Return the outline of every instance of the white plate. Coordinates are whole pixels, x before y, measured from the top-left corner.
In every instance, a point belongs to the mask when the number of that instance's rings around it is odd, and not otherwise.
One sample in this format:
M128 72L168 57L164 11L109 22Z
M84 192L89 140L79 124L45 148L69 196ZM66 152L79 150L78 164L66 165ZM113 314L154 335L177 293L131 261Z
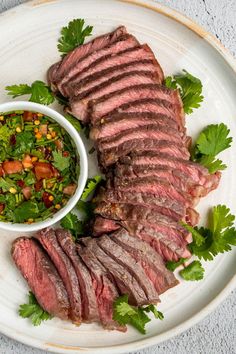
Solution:
M201 201L198 209L202 215L206 215L208 208L219 203L228 205L236 215L236 206L235 202L236 186L234 179L236 168L236 119L236 104L235 95L236 89L235 62L219 42L184 16L151 1L122 1L89 0L83 1L73 0L55 1L37 0L20 6L0 15L0 47L1 92L0 97L2 103L8 99L3 90L5 85L20 83L30 83L37 79L44 79L47 68L59 58L56 46L60 28L74 18L85 18L88 24L94 25L94 36L103 33L123 24L142 42L146 42L152 47L166 74L175 73L184 67L203 81L205 101L201 108L187 118L188 131L194 138L205 125L224 121L230 128L235 140L231 149L222 154L222 158L230 167L225 171L219 188ZM25 343L39 348L62 353L77 353L81 350L90 353L118 353L140 349L167 339L190 327L205 316L225 298L236 284L235 270L236 266L236 249L226 255L218 256L215 260L203 265L206 269L205 280L198 282L183 282L178 286L161 296L162 302L159 309L166 315L163 322L153 320L148 326L147 335L143 336L130 327L126 334L105 331L98 325L83 325L79 328L57 319L49 321L37 328L32 327L27 320L21 319L17 314L17 307L26 300L27 286L11 261L10 254L11 241L18 235L0 231L1 242L0 255L0 332ZM95 155L90 162L90 176L96 172Z

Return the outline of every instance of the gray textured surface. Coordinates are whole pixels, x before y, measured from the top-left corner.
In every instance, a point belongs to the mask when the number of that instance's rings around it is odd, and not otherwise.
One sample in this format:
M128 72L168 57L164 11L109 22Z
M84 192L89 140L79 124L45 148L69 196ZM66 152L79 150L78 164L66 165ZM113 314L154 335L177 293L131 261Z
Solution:
M164 342L157 346L138 352L137 354L214 354L236 354L236 289L216 310L205 319L187 331L171 340ZM236 57L236 0L159 0L159 2L174 8L190 17L216 36ZM42 354L46 352L28 347L10 339L4 336L0 335L0 354ZM0 0L0 12L24 2L24 0Z

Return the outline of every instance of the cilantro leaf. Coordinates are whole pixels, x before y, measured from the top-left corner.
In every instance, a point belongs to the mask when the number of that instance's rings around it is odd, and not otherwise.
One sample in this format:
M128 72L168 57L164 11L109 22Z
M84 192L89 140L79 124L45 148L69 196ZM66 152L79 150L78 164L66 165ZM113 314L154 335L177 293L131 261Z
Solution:
M71 21L70 21L67 27L63 27L61 31L61 37L58 42L57 48L62 54L62 55L66 54L74 49L78 46L83 44L85 39L87 36L91 36L93 28L93 26L88 26L84 27L85 23L84 19L75 19Z
M8 178L5 178L5 179L1 177L0 178L0 188L1 188L3 192L7 192L11 189L9 188L16 188L16 186L12 180Z
M193 261L193 262L179 272L179 273L185 280L190 281L197 281L203 279L204 275L204 269L202 266L200 261Z
M31 94L31 87L29 85L25 84L20 84L18 85L6 86L6 91L8 91L8 95L10 95L14 98L24 95L29 94Z
M30 318L31 321L34 326L36 326L40 325L43 321L52 319L52 317L48 312L44 311L38 303L35 297L32 292L29 292L28 299L28 304L26 304L20 305L19 310L19 315L24 318Z
M166 264L166 268L171 271L173 272L177 268L188 260L187 258L180 258L179 261L176 262L172 261L167 261Z
M80 132L82 128L80 123L78 119L77 119L71 115L70 114L66 114L65 117L73 126L78 132Z
M200 80L189 73L185 70L183 70L183 74L181 74L175 75L171 77L167 77L165 81L165 85L170 88L175 89L177 88L179 90L183 104L184 111L187 115L188 114L192 113L194 108L199 108L202 101L203 101L202 88L202 84Z
M63 156L61 151L53 151L52 154L53 154L54 162L52 163L54 167L58 169L59 171L63 171L64 170L70 166L70 159L69 157L65 157Z
M10 135L11 137L12 133L8 126L6 125L4 125L0 127L0 142L7 144L9 143Z
M95 205L96 204L90 201L86 201L79 200L76 206L77 209L84 215L85 221L87 221L92 218L94 214Z
M30 94L31 95L29 101L30 101L46 105L53 103L55 98L54 97L51 91L51 89L43 82L38 80L34 82L33 82L31 86L24 84L8 86L5 88L8 93L8 95L12 95L14 97L13 98L28 94Z
M22 156L23 154L30 153L30 152L34 145L34 140L35 140L34 136L31 132L27 131L23 131L23 132L17 134L16 137L16 142L13 154L13 156L18 157Z
M192 236L194 241L197 246L201 246L205 241L205 240L204 236L200 235L202 234L198 232L198 228L196 226L195 228L187 224L181 222L182 226L184 226L190 233L191 231Z
M97 175L92 178L88 178L85 188L81 197L82 202L83 201L87 201L86 200L95 190L101 182L103 180L102 177L103 176Z
M152 312L156 318L161 320L164 318L163 314L156 309L154 305L150 305L146 307L136 307L129 305L128 300L128 295L119 296L115 301L113 305L113 319L122 325L130 324L143 334L147 333L145 327L147 323L151 321L151 320L146 313Z
M15 220L15 222L20 223L27 221L29 219L33 219L39 216L39 210L38 205L36 202L30 201L26 201L22 203L14 210Z
M215 157L210 155L204 155L197 159L198 164L199 163L208 169L209 173L212 174L216 172L217 171L223 170L227 168L227 166L219 159L215 159Z
M76 239L78 235L82 235L84 232L84 223L78 219L76 215L71 212L70 212L62 219L60 223L63 228L69 230Z
M224 205L217 205L212 209L208 228L201 227L201 228L194 227L192 231L193 238L193 242L189 246L189 247L193 254L205 260L212 260L217 254L226 252L231 250L231 246L236 246L236 230L233 224L235 217L230 212L229 208ZM200 234L202 242L200 244L194 236L195 231Z

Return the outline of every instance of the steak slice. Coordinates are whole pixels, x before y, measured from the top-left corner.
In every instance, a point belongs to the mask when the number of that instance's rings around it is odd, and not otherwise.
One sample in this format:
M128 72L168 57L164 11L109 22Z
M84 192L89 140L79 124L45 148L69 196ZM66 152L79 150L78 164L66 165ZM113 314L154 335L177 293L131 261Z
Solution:
M99 321L99 316L97 302L95 292L92 286L92 279L88 270L80 258L77 253L76 246L69 231L61 229L57 229L56 232L57 239L64 252L66 253L72 263L76 273L79 282L81 294L82 310L82 318L84 322L95 322Z
M113 319L113 304L115 300L119 295L116 287L114 283L109 279L107 271L91 250L87 247L82 248L80 245L77 245L77 250L79 254L88 268L90 272L92 279L92 285L94 289L96 295L99 312L101 322L105 328L111 330L113 329L121 331L126 331L126 327L121 325L114 320Z
M159 83L159 79L156 73L140 71L131 71L131 72L120 75L116 77L112 78L104 83L95 87L90 91L84 92L78 96L74 96L69 100L70 106L70 111L76 111L82 120L88 120L88 105L91 100L97 99L103 96L131 86L142 84L152 84Z
M17 267L28 283L29 286L42 308L50 314L58 317L64 320L68 320L70 307L69 306L69 302L66 290L60 277L56 269L51 261L38 242L30 238L20 237L15 240L12 245L12 257Z
M195 197L201 197L207 194L207 190L203 186L199 185L185 174L183 172L174 169L168 166L156 165L150 165L152 166L144 165L133 165L117 164L114 171L114 175L120 178L122 177L131 179L147 177L157 177L166 181L174 185L178 189L188 193ZM173 153L172 156L179 157ZM171 155L170 153L167 155ZM172 149L173 152L175 151Z
M113 259L123 267L128 270L128 271L137 281L140 285L144 291L149 302L154 304L160 301L158 294L152 283L149 278L146 277L143 269L140 263L134 260L130 254L122 247L114 242L109 236L104 235L97 239L98 246L99 245L107 255Z
M121 294L127 294L129 297L129 302L134 305L140 306L150 303L144 291L141 286L136 279L126 268L122 266L116 261L106 253L103 250L96 241L100 239L92 239L88 240L86 237L86 246L103 265L106 269L108 273L112 276L113 280L116 284Z
M175 118L179 125L183 124L183 110L182 103L181 99L177 90L172 90L168 89L164 86L153 84L145 84L141 85L138 85L123 89L102 97L98 99L91 101L91 120L93 124L99 119L109 114L114 111L119 111L120 106L126 104L130 104L135 101L143 99L155 99L164 100L171 103L173 105L175 105L175 110L180 112L172 117Z
M131 112L126 113L116 113L110 116L101 119L95 126L91 128L90 133L90 139L97 140L103 138L109 137L128 129L135 128L152 124L158 124L164 126L169 127L173 129L178 130L178 126L175 120L170 117L163 114L148 112L135 113Z
M105 168L117 162L120 158L125 156L133 152L141 152L148 151L146 152L153 151L159 153L163 153L170 156L179 158L188 159L190 154L188 150L182 144L178 144L166 140L162 140L158 141L155 139L145 138L147 139L134 139L126 141L119 145L105 150L100 154L98 156L100 164ZM128 168L131 166L123 165L118 166L123 166ZM145 166L144 170L147 171L147 166Z
M93 226L93 236L99 236L105 233L107 233L106 234L114 231L120 228L120 227L117 223L112 220L111 219L97 216L95 219Z
M141 205L157 211L162 214L170 217L177 221L183 219L186 213L186 209L183 204L178 202L171 198L164 197L160 198L160 197L153 194L144 193L140 192L132 192L120 191L112 189L107 189L105 190L101 188L99 195L95 199L96 202L102 202L100 201L115 203L128 203L134 205Z
M113 32L107 33L95 38L87 43L79 46L72 51L67 54L62 60L60 66L57 71L56 76L53 80L58 80L65 76L65 75L78 61L87 56L93 52L103 48L110 44L115 42L123 35L127 34L127 29L123 26L116 28Z
M171 157L165 154L161 154L153 152L147 152L143 153L136 153L131 156L126 156L121 158L121 162L127 164L131 165L135 164L136 165L147 165L149 166L153 165L160 166L158 165L167 166L179 170L185 174L190 178L196 183L202 185L206 188L210 190L217 188L220 178L221 174L219 173L214 174L210 175L207 169L201 165L197 163L190 161L177 158Z
M68 96L76 96L93 89L98 86L109 80L122 74L127 73L133 71L142 71L154 73L159 77L158 83L162 84L163 78L163 74L159 65L156 60L152 59L153 60L149 59L137 60L137 57L134 61L126 63L119 65L112 66L107 69L97 72L79 81L75 80L75 81L72 80L67 83L69 84L62 86L66 92Z
M67 291L70 304L70 317L74 323L81 323L81 318L82 310L79 284L77 276L73 266L70 260L65 253L64 253L57 240L56 235L53 229L45 229L40 231L36 234L36 238L37 238L53 262L57 270L61 277Z
M95 208L95 213L100 215L104 218L115 220L112 222L119 221L123 221L130 220L138 222L142 222L144 224L157 225L171 228L180 234L186 239L190 239L190 233L186 229L173 219L147 207L138 205L127 204L109 203L102 202Z
M177 237L176 235L159 231L147 226L143 225L134 221L125 221L121 223L128 231L132 235L140 238L144 241L148 242L162 257L166 261L177 261L181 258L187 258L191 257L191 254L187 248L187 242L181 236Z
M136 38L128 34L124 34L126 35L121 36L114 42L101 49L99 49L82 58L78 61L72 66L70 68L60 80L57 80L57 85L62 94L65 96L66 92L63 88L63 84L74 78L81 73L87 70L90 66L92 64L98 60L112 54L113 55L126 50L132 48L139 46L139 43Z
M130 254L137 262L141 263L144 270L149 279L151 280L157 290L158 294L162 294L170 288L176 286L179 282L175 277L173 273L166 268L162 258L148 243L141 240L141 239L130 237L130 236L125 229L120 229L119 231L115 232L110 236L112 240L118 244Z
M164 180L156 177L148 177L132 179L120 178L115 177L113 183L115 190L127 192L138 192L150 194L154 194L158 198L163 198L176 200L179 203L186 206L192 206L195 200L182 191L179 191L176 187Z

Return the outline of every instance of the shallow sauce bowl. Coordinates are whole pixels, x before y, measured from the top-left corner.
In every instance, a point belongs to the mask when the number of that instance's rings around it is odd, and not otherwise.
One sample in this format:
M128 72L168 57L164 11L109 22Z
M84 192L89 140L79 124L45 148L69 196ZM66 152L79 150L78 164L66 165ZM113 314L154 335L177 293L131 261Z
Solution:
M80 136L76 130L68 120L59 113L52 109L46 106L36 103L24 101L17 101L13 102L9 102L0 104L0 113L13 112L19 110L37 112L47 116L56 122L65 129L70 136L74 143L79 157L80 169L80 174L78 178L78 185L76 190L74 194L63 208L57 212L51 217L43 221L38 222L30 224L22 223L23 224L16 223L4 222L0 222L0 229L2 229L17 232L30 232L35 231L51 226L56 223L60 220L68 213L73 209L80 198L82 194L83 190L85 186L88 174L88 165L87 154L84 145Z

